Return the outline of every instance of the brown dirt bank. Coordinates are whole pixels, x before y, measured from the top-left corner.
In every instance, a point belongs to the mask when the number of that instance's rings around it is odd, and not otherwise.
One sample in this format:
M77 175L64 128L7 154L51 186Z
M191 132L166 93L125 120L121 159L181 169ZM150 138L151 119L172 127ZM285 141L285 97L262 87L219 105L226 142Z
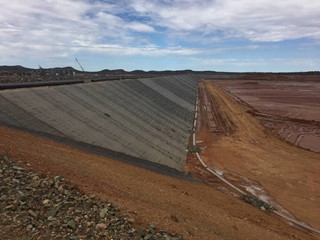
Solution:
M204 141L203 145L207 147L202 153L202 155L209 166L235 173L260 183L269 193L272 197L299 219L308 223L316 228L320 228L320 221L319 217L320 207L320 179L319 175L320 169L320 154L315 153L304 150L291 145L281 140L260 124L258 120L251 116L247 111L248 109L237 101L234 97L221 88L214 85L210 81L205 81L204 86L207 92L213 99L214 103L219 108L217 112L220 117L229 119L235 126L232 133L225 132L209 132L207 127L203 125L198 135L198 140Z
M241 201L202 184L185 181L166 176L114 160L92 154L58 143L26 133L0 126L0 154L6 152L11 158L24 164L40 172L46 173L52 176L59 175L76 184L86 192L116 203L125 210L140 224L145 225L152 222L159 227L183 234L186 239L289 239L295 238L300 239L316 239L316 236L295 229L272 214L264 213Z

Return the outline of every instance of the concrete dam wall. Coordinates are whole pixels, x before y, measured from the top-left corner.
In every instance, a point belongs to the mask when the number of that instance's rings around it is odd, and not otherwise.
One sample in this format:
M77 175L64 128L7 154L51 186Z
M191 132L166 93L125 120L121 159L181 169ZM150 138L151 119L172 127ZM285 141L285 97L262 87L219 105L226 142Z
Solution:
M147 79L140 79L68 85L9 90L0 91L0 123L66 138L116 151L181 170L185 163L188 143L193 124L194 108L196 95L197 77L190 75L162 77Z

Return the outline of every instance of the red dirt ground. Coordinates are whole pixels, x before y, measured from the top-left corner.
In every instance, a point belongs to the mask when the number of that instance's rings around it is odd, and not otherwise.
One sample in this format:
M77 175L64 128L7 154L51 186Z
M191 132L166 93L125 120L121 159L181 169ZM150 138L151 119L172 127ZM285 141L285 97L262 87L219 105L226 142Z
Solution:
M320 220L319 216L320 208L320 154L311 152L294 146L281 140L270 131L262 126L257 119L247 112L251 109L220 87L214 85L212 81L203 81L200 85L200 115L197 140L201 141L202 150L201 155L208 166L219 169L225 172L225 177L235 181L253 181L259 186L263 186L267 194L299 220L307 223L316 228L320 229Z
M6 153L14 160L32 169L45 173L51 176L59 175L76 184L87 193L96 195L102 199L106 199L116 203L133 218L135 219L138 225L145 225L153 222L158 227L182 234L187 239L267 239L317 239L317 236L295 229L271 213L263 212L233 197L216 190L202 183L190 182L162 175L114 160L88 153L50 140L12 129L0 127L0 154Z
M317 152L320 152L320 82L278 81L265 81L243 80L218 80L213 82L222 87L248 104L252 107L254 115L260 119L262 124L280 135L283 140L287 141L297 146Z

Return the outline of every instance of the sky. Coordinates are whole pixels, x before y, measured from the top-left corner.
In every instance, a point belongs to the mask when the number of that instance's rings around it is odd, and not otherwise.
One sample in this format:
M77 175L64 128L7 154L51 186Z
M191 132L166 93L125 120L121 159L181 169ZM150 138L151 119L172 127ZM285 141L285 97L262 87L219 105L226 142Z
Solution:
M0 0L0 65L22 65L27 67L36 68L40 66L44 68L70 66L80 69L74 58L77 58L85 70L92 71L105 69L146 70L175 70L182 69L244 72L248 71L261 72L320 71L320 0L303 1L299 0L168 0L113 0Z

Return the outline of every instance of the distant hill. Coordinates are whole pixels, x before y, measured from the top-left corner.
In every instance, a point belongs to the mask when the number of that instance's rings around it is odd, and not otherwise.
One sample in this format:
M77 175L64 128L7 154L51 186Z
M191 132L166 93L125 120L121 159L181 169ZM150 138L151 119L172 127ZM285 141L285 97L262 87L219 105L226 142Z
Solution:
M4 65L5 66L0 66L0 72L16 73L29 72L34 71L34 69L28 68L18 65L14 66L10 66Z
M245 77L250 77L267 78L271 76L281 76L304 75L320 75L320 71L296 72L225 72L209 71L211 70L205 71L194 71L189 69L183 70L168 70L158 71L154 70L148 71L140 70L126 71L123 69L116 69L112 70L108 69L104 69L99 71L85 71L85 73L90 74L97 74L120 75L124 75L128 74L137 75L142 75L146 74L155 75L159 74L163 75L163 74L167 75L176 74L188 74L192 73L201 74L215 74L219 75L224 74L234 74L241 75ZM32 68L27 68L19 65L13 66L9 66L5 65L0 67L0 72L17 73L29 72L42 70L55 72L60 71L77 72L75 73L83 72L70 66L65 67L43 68L38 68L34 69Z
M62 70L67 71L82 72L79 70L77 70L72 67L68 66L69 67L62 67L48 68L42 68L45 70L50 70L55 71Z
M181 74L196 73L211 74L216 72L214 71L194 71L189 69L185 70L170 70L158 71L154 70L148 71L140 70L126 71L123 69L116 69L112 70L108 69L102 69L104 70L96 71L85 71L85 73L90 74L94 74L115 75L146 75L144 74L153 75L163 74L167 75L176 74ZM65 67L43 68L28 68L18 65L14 66L10 66L4 65L6 66L0 66L0 72L15 73L25 73L37 71L46 71L46 72L50 71L54 72L63 71L75 72L78 73L83 71L81 71L77 70L72 67L69 66Z
M64 67L46 68L40 68L35 69L31 68L27 68L19 65L14 66L10 66L4 65L5 66L0 66L0 72L15 73L24 73L36 71L43 70L49 71L47 70L56 71L62 70L67 71L71 71L80 72L80 71L73 68L69 66L68 67Z
M93 73L105 74L114 75L119 75L128 73L126 71L122 69L118 69L114 70L105 69L100 71L94 72Z

